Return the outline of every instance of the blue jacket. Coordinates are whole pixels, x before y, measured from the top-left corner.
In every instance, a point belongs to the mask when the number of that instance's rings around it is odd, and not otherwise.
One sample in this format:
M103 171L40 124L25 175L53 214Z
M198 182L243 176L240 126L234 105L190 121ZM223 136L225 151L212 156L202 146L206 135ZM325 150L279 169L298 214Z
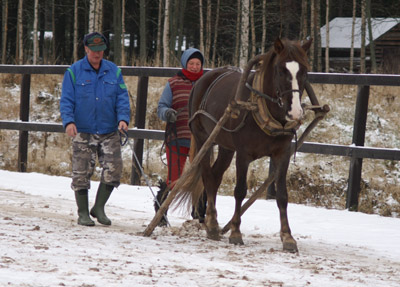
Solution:
M130 118L130 106L128 92L122 77L120 69L112 62L102 59L100 69L98 73L91 67L86 56L75 63L65 72L62 87L62 93L60 103L60 108L61 116L64 128L70 123L75 123L79 132L94 134L106 134L116 131L121 120L129 124Z

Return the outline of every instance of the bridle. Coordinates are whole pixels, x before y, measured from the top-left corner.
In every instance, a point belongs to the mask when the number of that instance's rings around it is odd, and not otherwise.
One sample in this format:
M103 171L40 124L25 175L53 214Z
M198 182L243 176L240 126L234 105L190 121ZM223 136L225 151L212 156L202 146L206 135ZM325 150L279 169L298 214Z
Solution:
M254 88L248 83L246 82L245 86L251 91L258 95L270 101L271 102L278 104L279 108L283 108L283 101L282 99L285 94L290 93L297 92L300 94L300 98L302 95L302 91L297 89L294 89L286 90L282 92L277 88L276 90L277 98L272 97Z

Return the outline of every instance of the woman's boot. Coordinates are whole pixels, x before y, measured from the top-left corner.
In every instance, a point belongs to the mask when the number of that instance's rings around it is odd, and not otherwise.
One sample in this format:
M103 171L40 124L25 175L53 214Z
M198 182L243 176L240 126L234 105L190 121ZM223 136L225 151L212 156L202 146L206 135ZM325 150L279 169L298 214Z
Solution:
M90 211L90 215L97 219L98 222L104 225L111 225L111 221L106 215L104 209L106 203L109 198L114 187L112 185L108 185L103 183L100 183L97 193L95 203L91 210Z
M75 197L78 208L78 219L77 223L80 225L89 226L94 226L95 222L91 219L89 215L88 200L88 190L86 189L80 189L82 190L75 191Z

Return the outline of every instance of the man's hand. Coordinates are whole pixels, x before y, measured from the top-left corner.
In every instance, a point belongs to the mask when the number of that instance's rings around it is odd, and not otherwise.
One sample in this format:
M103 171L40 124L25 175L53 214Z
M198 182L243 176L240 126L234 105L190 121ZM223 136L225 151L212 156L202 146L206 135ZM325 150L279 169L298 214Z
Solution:
M73 123L71 123L67 125L66 130L67 135L71 137L75 137L77 134L77 129L75 124Z
M166 118L167 122L172 123L174 123L176 121L177 117L177 111L171 108L169 108L165 113Z
M120 121L119 124L118 128L119 130L123 130L128 131L128 126L126 122L124 121Z

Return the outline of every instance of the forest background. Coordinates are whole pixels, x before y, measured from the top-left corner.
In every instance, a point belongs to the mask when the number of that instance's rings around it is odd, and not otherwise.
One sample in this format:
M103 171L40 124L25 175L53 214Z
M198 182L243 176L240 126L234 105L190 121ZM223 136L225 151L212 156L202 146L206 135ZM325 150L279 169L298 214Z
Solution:
M180 55L185 48L198 47L204 52L208 67L214 67L226 64L242 66L253 56L264 52L278 36L293 39L303 40L311 36L315 42L309 53L313 71L329 71L329 62L323 63L323 59L329 59L329 47L322 56L320 32L320 27L336 17L362 17L366 26L370 17L400 17L400 6L397 0L206 0L1 0L1 64L70 64L83 56L82 39L87 32L102 31L110 40L110 48L106 53L108 58L118 65L133 65L174 66L179 65ZM365 47L361 47L361 73L365 59ZM361 37L368 37L367 33L362 33Z

